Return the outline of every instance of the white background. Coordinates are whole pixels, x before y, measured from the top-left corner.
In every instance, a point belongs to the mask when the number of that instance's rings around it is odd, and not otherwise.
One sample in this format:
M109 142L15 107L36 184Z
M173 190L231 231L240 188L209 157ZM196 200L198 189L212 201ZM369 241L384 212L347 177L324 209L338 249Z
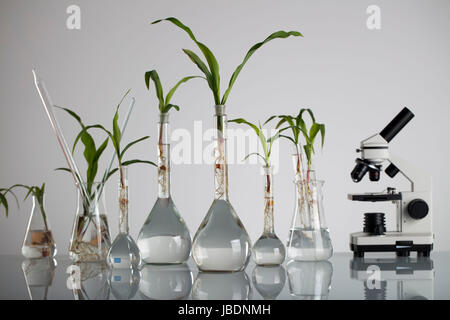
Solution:
M52 169L66 165L33 85L31 70L35 66L45 80L55 103L75 109L87 123L102 123L109 127L116 105L125 91L130 87L137 103L124 139L130 140L151 134L151 142L142 143L130 151L129 157L156 160L157 99L144 86L144 72L156 68L166 89L183 76L199 73L180 48L195 48L185 33L168 23L151 26L150 21L174 15L191 27L198 38L212 49L220 63L223 93L230 76L250 46L277 30L299 30L305 37L273 41L255 53L240 75L227 103L229 118L243 117L251 121L264 120L272 114L295 114L300 107L311 107L319 120L328 126L324 151L317 156L317 173L325 182L325 209L335 251L348 251L348 234L362 229L362 213L370 211L386 212L391 229L395 211L394 205L357 204L347 200L347 192L382 191L386 186L408 187L404 180L384 178L378 183L363 182L355 185L348 176L354 165L355 149L361 140L381 130L402 107L408 106L417 116L391 143L392 150L433 175L433 216L437 250L450 250L449 231L450 220L448 201L450 175L448 167L450 153L449 138L450 69L449 58L450 3L446 1L219 1L215 0L165 1L46 1L2 0L0 4L0 187L16 183L37 184L47 181L46 207L60 253L66 253L76 206L76 191L70 176ZM213 200L213 168L209 165L173 165L172 170L172 195L193 236ZM230 199L254 242L263 229L262 182L257 164L230 165ZM181 88L173 100L183 108L179 113L171 112L171 128L185 128L192 132L195 119L203 121L204 129L212 126L213 100L207 84L197 80ZM280 147L280 171L275 177L275 229L282 240L286 238L295 203L289 144L284 140ZM131 233L135 238L156 199L157 189L155 168L137 166L130 169L131 217ZM19 254L31 205L29 200L17 210L12 200L10 218L0 217L0 254ZM112 235L117 233L116 184L112 178L107 191L107 203ZM71 31L66 28L66 9L71 3L81 6L81 30ZM381 7L381 30L368 30L366 9L371 3ZM72 119L60 113L60 121L70 142L78 128ZM108 163L112 149L102 159ZM83 163L79 153L78 162Z

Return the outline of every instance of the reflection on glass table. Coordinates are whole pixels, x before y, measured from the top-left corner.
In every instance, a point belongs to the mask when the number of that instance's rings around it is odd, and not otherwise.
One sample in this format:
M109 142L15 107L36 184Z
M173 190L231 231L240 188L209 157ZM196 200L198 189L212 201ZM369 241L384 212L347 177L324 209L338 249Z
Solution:
M276 299L284 287L286 278L284 266L272 266L268 267L262 266L255 266L253 270L252 277L252 281L255 288L260 295L265 299Z
M193 286L192 293L192 300L247 300L252 298L252 292L250 282L248 277L244 270L239 272L199 272Z
M187 264L173 265L145 265L139 270L124 272L109 269L106 264L91 263L73 264L68 256L57 256L57 263L52 259L34 259L28 260L19 255L0 255L0 299L130 299L134 300L149 299L275 299L285 300L306 299L389 299L450 299L450 252L432 252L432 258L400 257L390 256L369 255L364 258L355 258L349 253L336 253L329 261L315 262L300 262L286 261L281 267L258 267L251 261L244 272L228 273L210 273L200 272L191 258Z
M27 288L30 300L47 300L48 294L49 289L53 283L54 273L57 263L53 258L42 258L40 259L28 259L24 260L22 264L22 268L24 275Z
M108 281L108 277L109 269L105 263L88 262L84 263L72 264L67 270L69 274L68 282L68 286L72 288L73 294L75 300L108 300L110 296L110 287Z
M435 274L433 260L423 257L396 257L394 258L355 258L350 261L351 278L362 282L363 286L364 296L366 300L384 300L388 299L407 300L429 300L434 299L434 280Z
M132 268L127 269L111 268L109 275L109 281L108 283L111 289L113 296L118 300L128 300L132 299L135 295L139 287L140 279L140 274L139 270Z
M179 299L184 299L188 297L191 291L193 277L190 269L186 263L175 265L152 265L150 264L144 265L141 271L141 278L139 286L140 295L142 299L172 300Z
M333 271L333 265L328 261L298 261L290 260L287 265L286 268L289 281L289 288L292 299L307 300L323 300L327 299L330 291Z

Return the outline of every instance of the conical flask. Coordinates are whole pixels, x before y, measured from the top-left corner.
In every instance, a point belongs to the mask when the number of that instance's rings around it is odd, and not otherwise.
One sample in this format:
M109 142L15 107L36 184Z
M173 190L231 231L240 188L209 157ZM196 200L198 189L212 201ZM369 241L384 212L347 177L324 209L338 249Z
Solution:
M121 167L119 171L119 227L119 233L112 244L107 257L107 261L110 267L117 268L138 268L141 263L141 258L139 250L133 238L129 234L128 214L129 200L128 171L128 167Z
M90 206L83 200L83 196L78 191L78 205L73 228L69 249L70 258L75 262L105 262L111 245L111 241L106 211L104 195L105 191L104 187L102 188L103 192L99 195L100 183L96 182L89 189L86 184L86 188L91 196Z
M295 177L294 182L296 190L296 198L294 214L289 234L287 248L288 258L298 261L310 261L325 260L331 257L333 250L329 231L326 224L323 203L323 191L322 189L324 182L316 179L315 171L310 163L305 175L304 173L302 153L298 153L293 155L293 160L295 171Z
M274 208L273 185L273 166L264 166L263 169L264 173L263 177L264 183L264 230L262 235L255 243L252 250L252 256L253 260L257 265L266 266L271 266L280 265L285 260L285 247L274 231Z
M26 258L33 259L49 257L51 258L55 256L57 251L53 236L44 206L44 194L40 200L33 194L32 201L32 208L22 247L22 255Z
M169 132L169 113L162 113L158 125L159 136L158 145L158 197L139 234L137 242L142 258L145 263L160 264L177 264L185 262L189 258L191 247L191 240L188 228L175 205L170 194L170 155Z
M56 265L56 261L52 258L42 258L40 259L28 259L24 260L22 264L22 268L24 275L29 295L31 300L47 300L50 288L52 284L54 276Z
M202 271L240 271L245 269L251 255L251 241L243 225L229 201L228 194L228 175L226 141L227 118L224 105L217 105L215 108L215 114L214 118L216 127L216 134L214 140L214 160L215 198L206 216L199 227L194 238L193 245L193 257L198 267Z

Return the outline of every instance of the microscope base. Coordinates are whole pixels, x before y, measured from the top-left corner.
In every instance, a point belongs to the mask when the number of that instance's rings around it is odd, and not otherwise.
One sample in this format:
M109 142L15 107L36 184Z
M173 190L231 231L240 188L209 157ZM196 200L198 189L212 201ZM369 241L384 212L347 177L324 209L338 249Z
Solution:
M398 232L387 232L383 235L372 235L362 232L350 234L350 248L353 252L355 257L364 257L365 252L395 252L397 256L408 257L411 252L417 252L417 255L421 257L429 257L433 247L433 234L410 234Z

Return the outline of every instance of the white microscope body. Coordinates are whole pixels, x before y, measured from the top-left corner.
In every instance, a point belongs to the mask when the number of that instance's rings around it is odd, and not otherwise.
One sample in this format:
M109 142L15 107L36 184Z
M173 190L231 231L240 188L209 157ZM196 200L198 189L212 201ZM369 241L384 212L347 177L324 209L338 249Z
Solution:
M349 194L348 199L355 201L391 201L396 204L397 226L395 231L386 231L384 224L384 213L365 213L364 232L358 232L350 234L350 247L356 257L363 257L365 252L396 252L398 256L409 256L411 251L416 251L419 256L429 256L433 247L434 237L432 230L432 200L431 191L432 187L431 178L420 170L411 166L408 162L394 156L390 155L388 145L392 139L414 116L409 109L405 108L380 132L362 141L360 146L361 158L356 159L357 165L350 175L355 182L359 182L368 171L371 181L378 181L383 165L388 164L385 173L392 178L401 173L411 184L410 190L398 192L393 188L388 188L386 192L379 193Z

